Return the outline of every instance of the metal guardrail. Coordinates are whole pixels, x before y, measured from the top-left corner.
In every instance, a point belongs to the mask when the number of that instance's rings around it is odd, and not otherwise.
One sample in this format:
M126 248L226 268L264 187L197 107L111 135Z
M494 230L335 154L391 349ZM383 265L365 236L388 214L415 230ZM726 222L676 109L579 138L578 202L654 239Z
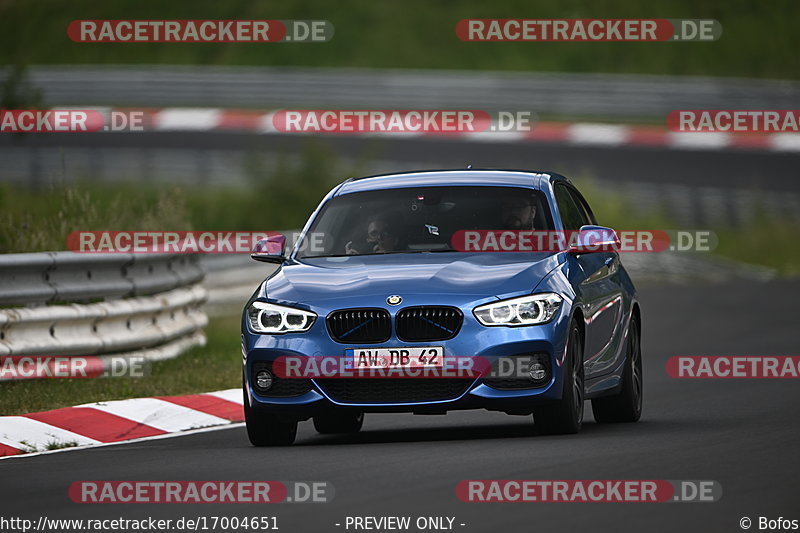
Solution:
M200 264L206 272L204 286L208 292L208 302L206 309L210 316L236 314L241 313L245 304L251 296L259 287L261 282L268 277L277 269L277 265L253 261L247 254L213 254L201 257Z
M130 352L153 347L199 332L207 323L207 317L200 308L206 298L206 291L199 284L146 297L140 297L83 305L78 304L6 309L0 310L0 355L24 356L28 355L83 356Z
M209 321L203 307L208 293L200 284L205 276L195 257L187 255L81 254L69 252L0 255L0 305L17 307L0 307L0 356L98 356L107 361L112 357L136 358L151 361L176 356L190 347L206 343L203 329Z
M150 295L199 282L204 275L195 258L187 255L152 254L84 254L68 252L48 252L40 253L0 255L0 306L76 302L86 302L94 300Z
M632 75L382 69L295 68L288 67L123 66L34 66L27 71L31 85L40 89L47 105L205 106L274 108L278 107L429 108L525 109L541 114L592 117L614 117L627 120L663 116L674 109L737 109L760 108L779 109L796 108L800 102L800 81L646 75ZM0 83L7 74L0 69Z

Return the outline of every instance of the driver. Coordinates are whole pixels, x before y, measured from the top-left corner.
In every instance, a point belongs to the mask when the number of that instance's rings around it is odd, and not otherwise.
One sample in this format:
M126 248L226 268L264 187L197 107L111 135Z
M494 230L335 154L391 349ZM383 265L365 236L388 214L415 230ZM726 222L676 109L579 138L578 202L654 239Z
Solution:
M537 209L530 199L522 197L507 200L503 202L501 214L502 224L504 229L517 230L530 230L534 229L534 223Z
M383 253L397 250L399 239L391 224L387 219L376 217L370 221L367 227L367 245L372 247L367 253ZM353 247L353 241L348 241L345 246L345 253L349 255L358 255L362 253Z

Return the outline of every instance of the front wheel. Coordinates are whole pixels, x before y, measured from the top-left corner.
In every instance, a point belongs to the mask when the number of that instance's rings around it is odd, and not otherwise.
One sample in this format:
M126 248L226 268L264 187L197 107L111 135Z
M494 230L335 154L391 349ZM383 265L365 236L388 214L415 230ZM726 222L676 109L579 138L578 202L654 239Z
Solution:
M251 407L246 382L243 387L245 423L249 440L255 446L285 446L293 444L296 437L298 422L296 418L279 415L262 411Z
M637 319L633 318L630 323L626 355L625 369L622 381L622 388L618 394L611 396L603 397L592 400L592 408L595 420L599 423L616 423L635 422L639 420L642 412L643 388L643 380L641 346L640 339L640 327Z
M536 429L541 433L548 434L574 434L581 430L584 411L584 372L582 339L577 324L573 322L570 326L563 367L562 366L563 380L562 399L556 404L542 407L534 411L534 421Z

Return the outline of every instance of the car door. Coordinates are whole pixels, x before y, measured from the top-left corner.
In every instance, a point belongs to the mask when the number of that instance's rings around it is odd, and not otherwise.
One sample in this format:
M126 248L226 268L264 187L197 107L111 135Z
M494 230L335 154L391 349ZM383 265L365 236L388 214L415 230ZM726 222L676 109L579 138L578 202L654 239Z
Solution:
M585 329L584 352L586 377L597 376L610 372L616 365L620 359L623 305L623 290L618 272L619 266L619 258L617 253L612 251L581 254L570 254L570 280L580 299L585 321ZM554 191L557 204L565 229L577 231L582 225L597 225L593 214L587 203L577 190L566 184L557 184Z

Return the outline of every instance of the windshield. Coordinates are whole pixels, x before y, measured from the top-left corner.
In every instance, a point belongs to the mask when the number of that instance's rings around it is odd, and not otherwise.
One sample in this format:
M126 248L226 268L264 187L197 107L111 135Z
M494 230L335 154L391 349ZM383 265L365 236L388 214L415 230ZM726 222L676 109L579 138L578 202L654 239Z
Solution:
M303 258L334 256L455 251L450 244L453 234L460 230L553 230L552 218L542 193L531 189L515 187L461 186L457 187L422 187L378 190L346 194L333 198L326 203L316 218L297 256Z

